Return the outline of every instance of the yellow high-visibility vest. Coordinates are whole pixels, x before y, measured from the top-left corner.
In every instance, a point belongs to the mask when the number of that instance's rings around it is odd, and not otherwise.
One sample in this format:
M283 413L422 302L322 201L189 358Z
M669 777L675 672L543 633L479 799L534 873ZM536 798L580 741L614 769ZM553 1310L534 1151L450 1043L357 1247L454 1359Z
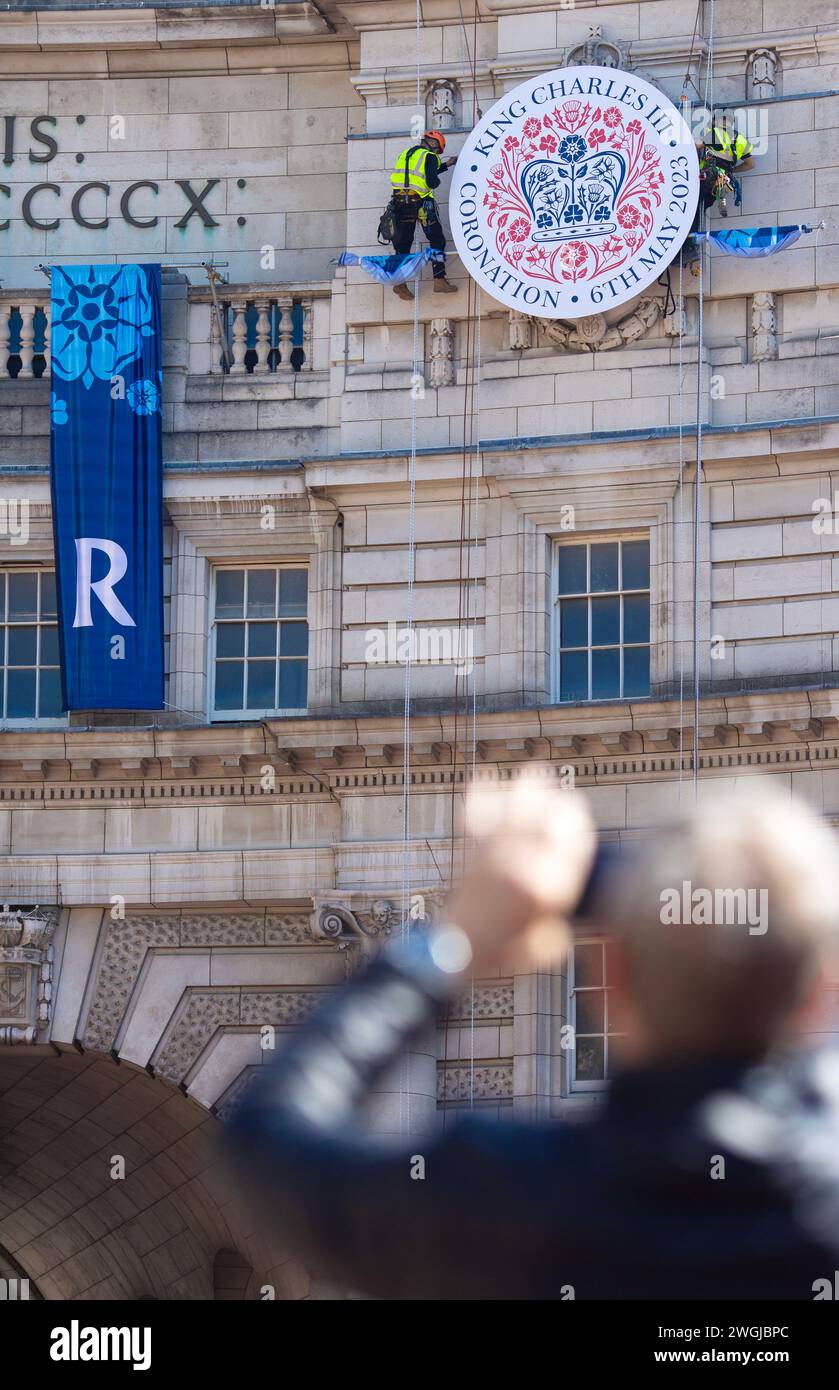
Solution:
M750 154L752 147L749 141L737 131L734 137L725 129L714 127L712 141L708 143L712 149L716 149L724 158L739 162Z
M421 197L432 196L432 190L427 183L425 175L426 160L432 152L421 146L415 146L403 151L397 158L391 178L391 183L395 191L400 191L414 193Z

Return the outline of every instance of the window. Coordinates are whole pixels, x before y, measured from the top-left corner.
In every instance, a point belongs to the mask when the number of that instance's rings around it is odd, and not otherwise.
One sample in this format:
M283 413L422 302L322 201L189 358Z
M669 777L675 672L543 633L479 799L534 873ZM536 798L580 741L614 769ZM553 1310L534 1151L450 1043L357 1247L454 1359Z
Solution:
M308 646L307 597L307 569L282 566L219 568L215 572L214 618L212 647L213 685L211 709L213 718L253 718L268 715L305 711L307 702Z
M638 697L650 694L650 622L649 539L627 539L556 545L555 577L558 668L556 686L559 702L587 701Z
M613 1041L620 1036L611 982L612 948L611 943L601 940L576 942L574 947L571 980L571 1020L574 1031L575 1048L572 1058L571 1090L576 1091L600 1089L612 1076L611 1053Z
M61 695L55 576L54 571L10 570L0 573L0 621L2 625L2 643L0 650L2 665L2 716L5 721L64 718Z

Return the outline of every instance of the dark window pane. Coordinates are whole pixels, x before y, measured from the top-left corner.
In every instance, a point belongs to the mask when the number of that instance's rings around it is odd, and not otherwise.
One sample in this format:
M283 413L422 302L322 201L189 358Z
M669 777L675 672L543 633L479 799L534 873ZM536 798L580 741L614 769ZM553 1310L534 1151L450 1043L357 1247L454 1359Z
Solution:
M580 599L562 599L560 606L560 646L565 647L582 647L588 645L588 616L587 612L588 600L583 598Z
M37 626L32 626L10 627L8 631L8 655L7 659L10 666L21 665L36 665L36 652Z
M591 592L618 590L618 543L606 543L591 545Z
M43 718L54 718L62 715L62 706L60 684L60 674L58 669L41 670L40 677L39 716Z
M52 665L58 665L59 661L58 627L52 626L43 626L41 631L40 663L47 666Z
M57 616L56 597L56 587L55 574L51 572L41 574L41 616L49 618Z
M215 710L238 710L243 708L244 662L216 662L215 696Z
M595 943L591 944L577 945L574 950L574 982L577 987L598 987L602 985L603 956L601 944Z
M650 694L650 650L647 646L637 648L626 648L624 652L624 695L629 696L641 696Z
M580 1081L604 1080L604 1042L603 1038L576 1037L576 1079Z
M27 572L19 574L9 574L8 578L9 590L9 618L15 620L35 619L37 615L37 581L38 577L36 573Z
M240 570L219 570L216 577L216 616L220 618L229 617L242 617L244 612L244 572Z
M619 623L620 619L620 598L616 595L605 598L592 598L592 645L604 645L608 643L618 643L620 639Z
M605 1029L605 1018L604 995L603 991L596 991L578 990L575 994L576 1028L577 1033L603 1033Z
M582 545L576 546L560 546L559 553L558 568L559 572L558 589L559 594L568 594L585 593L587 588L586 579L586 547Z
M307 614L307 587L308 573L306 569L282 569L280 573L280 600L279 611L281 616L306 618Z
M217 626L216 647L216 653L218 657L236 657L244 655L244 641L245 625L241 623L222 623Z
M649 542L645 540L623 542L622 550L622 587L626 589L649 588Z
M268 661L248 661L247 709L275 709L276 663L272 660Z
M617 697L620 692L620 671L619 648L606 648L592 651L592 699L605 699Z
M563 652L560 657L560 701L576 701L588 699L588 654L586 650L581 652Z
M308 652L308 624L304 622L291 622L282 624L280 638L280 656L305 656Z
M633 642L649 642L650 638L649 617L649 594L632 594L624 597L624 641L628 643Z
M252 570L248 572L247 607L247 613L249 617L274 617L276 613L276 570Z
M26 669L16 670L10 669L7 674L7 718L14 718L35 717L35 710L36 673L34 669Z
M248 630L248 656L276 656L276 622L266 623L250 623Z
M303 660L292 660L280 662L280 685L279 708L284 709L305 709L307 702L307 662Z

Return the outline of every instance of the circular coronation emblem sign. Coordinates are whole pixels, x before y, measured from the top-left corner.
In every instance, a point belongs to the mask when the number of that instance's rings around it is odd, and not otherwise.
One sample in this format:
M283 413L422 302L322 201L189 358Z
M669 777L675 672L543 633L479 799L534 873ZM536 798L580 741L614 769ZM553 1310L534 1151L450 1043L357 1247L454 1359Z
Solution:
M448 207L455 244L467 271L489 294L511 308L550 318L576 318L601 313L636 296L658 278L690 232L698 198L698 159L690 129L676 108L660 91L638 77L607 68L583 66L553 71L522 83L493 106L467 138L455 168Z

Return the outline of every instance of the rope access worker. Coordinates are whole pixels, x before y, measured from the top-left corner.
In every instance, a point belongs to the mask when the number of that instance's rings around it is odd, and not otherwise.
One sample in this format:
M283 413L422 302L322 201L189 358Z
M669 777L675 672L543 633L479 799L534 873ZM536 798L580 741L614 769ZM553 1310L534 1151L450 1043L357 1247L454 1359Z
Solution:
M707 211L717 201L722 216L727 216L727 195L729 191L734 191L736 208L741 202L738 180L732 178L733 171L744 172L753 169L752 145L746 137L739 133L729 113L721 113L719 122L706 131L706 138L696 142L700 168L700 203L697 212L697 226L701 211Z
M408 254L412 248L416 223L420 222L431 248L443 254L433 261L434 292L455 294L457 287L446 278L445 257L446 241L433 191L439 186L441 173L450 169L456 163L455 159L444 160L440 158L446 143L444 135L438 130L425 131L421 142L402 151L398 157L391 178L393 188L392 207L394 226L393 244L396 254ZM404 299L413 300L413 293L405 283L393 287L395 294Z

